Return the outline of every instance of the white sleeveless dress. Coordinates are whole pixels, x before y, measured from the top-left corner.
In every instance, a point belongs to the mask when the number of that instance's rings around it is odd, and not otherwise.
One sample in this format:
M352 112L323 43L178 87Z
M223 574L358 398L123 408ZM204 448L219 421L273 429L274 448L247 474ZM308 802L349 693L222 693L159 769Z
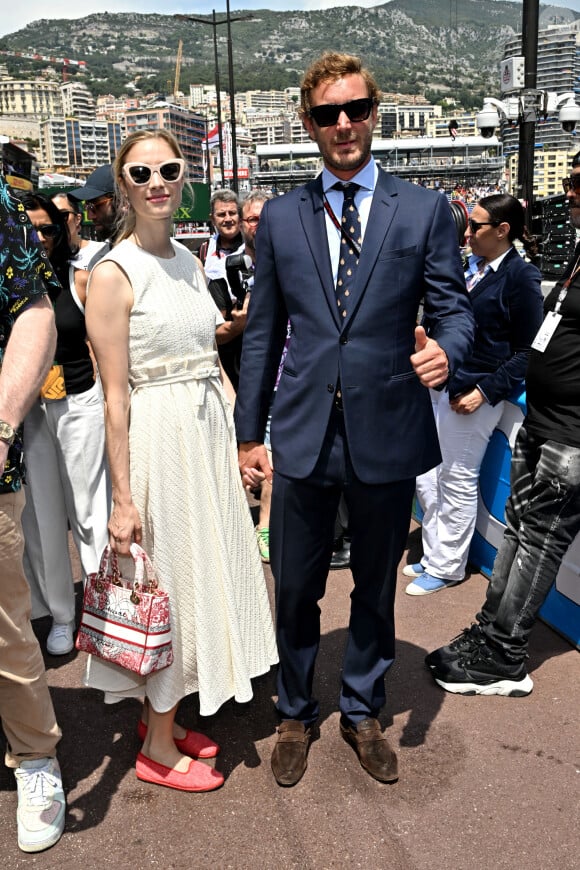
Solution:
M156 258L125 239L103 259L115 261L127 275L133 289L134 303L130 315L129 356L129 380L132 391L129 434L131 491L143 525L143 544L156 568L161 586L170 593L175 662L168 668L144 679L93 657L88 663L86 684L117 696L147 696L156 711L165 713L187 695L198 691L201 715L212 715L230 697L244 703L252 698L251 679L268 671L278 661L270 608L252 520L238 470L232 411L220 382L215 341L216 322L222 321L191 252L175 241L173 259Z

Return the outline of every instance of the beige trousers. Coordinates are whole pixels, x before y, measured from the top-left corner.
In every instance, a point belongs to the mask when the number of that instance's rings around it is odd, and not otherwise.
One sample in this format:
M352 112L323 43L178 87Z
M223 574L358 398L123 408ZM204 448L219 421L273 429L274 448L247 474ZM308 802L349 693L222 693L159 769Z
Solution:
M46 679L43 657L30 622L30 591L22 568L23 542L21 516L25 501L24 491L0 495L0 716L8 744L5 760L8 767L15 768L24 760L55 756L61 733L57 723Z

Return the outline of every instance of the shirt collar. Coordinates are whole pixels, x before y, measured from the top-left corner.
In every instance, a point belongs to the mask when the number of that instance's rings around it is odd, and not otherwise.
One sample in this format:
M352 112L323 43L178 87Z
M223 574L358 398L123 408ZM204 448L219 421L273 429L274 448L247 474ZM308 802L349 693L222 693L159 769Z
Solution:
M468 260L468 268L465 270L467 275L475 274L478 270L479 264L482 258L471 253ZM486 270L490 269L496 272L504 259L512 248L508 248L508 250L504 252L492 261L486 265Z
M371 160L348 181L358 184L362 188L372 193L376 185L376 181L378 176L378 168L375 160L371 158ZM323 191L325 194L338 182L344 184L344 180L338 178L324 166L322 173L322 181Z

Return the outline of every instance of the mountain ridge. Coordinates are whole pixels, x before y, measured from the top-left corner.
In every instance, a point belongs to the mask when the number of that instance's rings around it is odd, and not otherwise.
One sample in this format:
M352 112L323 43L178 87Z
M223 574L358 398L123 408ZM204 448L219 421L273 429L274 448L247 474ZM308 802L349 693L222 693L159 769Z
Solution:
M236 90L283 88L298 85L305 67L324 50L347 51L361 56L385 91L424 95L431 99L451 97L466 109L480 105L483 94L498 88L500 61L505 41L521 30L521 4L500 0L394 0L383 5L367 8L353 6L311 11L236 10L235 18L252 17L231 23ZM214 83L215 73L212 17L200 15L208 24L182 21L172 15L104 12L77 19L41 19L0 39L0 50L73 58L86 62L85 79L94 94L111 93L117 96L138 88L145 92L168 92L174 80L178 42L184 41L179 84L185 92L190 83ZM10 76L28 78L41 72L47 63L4 55ZM218 15L216 29L222 90L227 86L227 39L224 15ZM564 7L542 6L541 24L580 19L580 14ZM73 67L66 74L79 74Z

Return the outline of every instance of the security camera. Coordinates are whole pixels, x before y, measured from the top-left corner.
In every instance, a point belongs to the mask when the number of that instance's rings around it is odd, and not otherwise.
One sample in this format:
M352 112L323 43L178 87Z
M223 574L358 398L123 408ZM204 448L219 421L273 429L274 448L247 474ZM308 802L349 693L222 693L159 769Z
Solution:
M559 112L559 121L564 131L571 134L575 128L577 123L580 122L580 107L573 102L571 102L564 105Z
M476 123L482 137L485 138L491 138L494 134L495 129L499 124L500 122L498 113L496 109L489 105L484 105L483 110L476 115Z

